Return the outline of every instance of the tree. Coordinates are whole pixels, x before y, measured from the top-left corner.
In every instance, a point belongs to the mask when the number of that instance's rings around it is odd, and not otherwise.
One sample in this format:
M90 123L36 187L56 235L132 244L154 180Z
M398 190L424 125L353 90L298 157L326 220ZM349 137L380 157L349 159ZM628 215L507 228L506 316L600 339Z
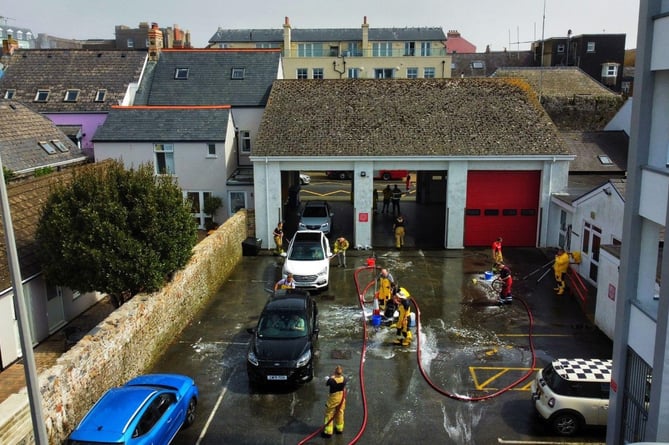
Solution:
M97 291L109 294L116 308L137 293L155 291L161 288L172 274L188 262L197 239L196 225L188 206L183 200L181 190L170 176L155 176L150 165L141 165L136 169L125 170L121 162L115 161L101 175L99 171L86 171L78 174L69 185L56 188L43 208L36 234L42 268L48 282L84 292Z

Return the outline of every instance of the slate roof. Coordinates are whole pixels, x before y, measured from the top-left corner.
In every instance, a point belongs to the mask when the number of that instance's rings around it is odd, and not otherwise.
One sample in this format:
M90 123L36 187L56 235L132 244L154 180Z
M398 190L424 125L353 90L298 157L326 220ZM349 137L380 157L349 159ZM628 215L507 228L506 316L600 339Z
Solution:
M7 67L4 75L0 80L0 92L3 96L8 89L16 90L13 99L24 103L32 109L42 113L66 112L70 113L91 112L106 112L114 105L118 105L124 97L130 83L139 82L147 55L147 51L125 51L105 50L50 49L46 50L16 50L12 56L6 59ZM50 91L48 101L35 103L36 91L46 89ZM73 102L64 101L67 90L80 90L77 101ZM101 89L107 90L104 102L95 102L96 93Z
M629 138L624 131L596 131L594 132L560 132L561 136L571 151L576 157L570 164L570 173L606 173L617 174L624 173L627 169L627 161ZM607 165L602 163L598 157L604 156L611 160L612 164Z
M446 36L442 28L438 27L375 28L370 27L368 37L369 41L446 41ZM241 43L264 42L273 42L283 45L283 29L219 29L209 40L209 44L222 43ZM346 41L362 41L362 28L329 28L307 29L291 28L291 42L323 42Z
M56 186L68 184L72 181L75 172L85 169L104 169L111 160L81 165L43 176L30 178L8 184L7 190L21 274L24 280L40 272L41 268L37 258L37 245L35 239L35 234L42 208L46 202L49 195ZM4 223L0 227L0 292L11 287L10 275L8 267L7 250L4 232Z
M86 160L85 154L51 121L47 118L14 101L0 99L0 155L2 159L3 166L15 172L37 168ZM38 143L48 141L53 149L52 155L48 153ZM58 139L65 147L65 151L61 151L50 141Z
M229 106L189 107L181 106L165 107L138 106L126 107L113 107L103 125L99 127L93 139L96 142L117 142L148 141L153 142L221 141L225 140L230 110Z
M445 156L570 155L569 151L557 133L557 129L539 103L535 94L526 82L515 79L466 78L462 79L406 79L278 80L274 83L254 147L254 156L374 156Z
M567 188L559 192L553 193L552 196L561 201L570 204L608 183L617 191L624 201L625 200L626 182L628 180L624 177L611 177L604 175L569 175L568 184Z
M618 95L602 85L578 67L504 67L496 70L493 74L494 77L516 77L524 79L537 91L546 96L572 96L577 95L618 97Z
M158 61L151 68L152 75L146 77L138 92L135 104L158 105L231 105L235 107L264 107L268 98L272 83L278 77L281 55L280 49L250 50L210 50L161 50ZM188 68L188 79L175 79L176 68ZM243 79L232 79L232 68L242 68L244 72Z

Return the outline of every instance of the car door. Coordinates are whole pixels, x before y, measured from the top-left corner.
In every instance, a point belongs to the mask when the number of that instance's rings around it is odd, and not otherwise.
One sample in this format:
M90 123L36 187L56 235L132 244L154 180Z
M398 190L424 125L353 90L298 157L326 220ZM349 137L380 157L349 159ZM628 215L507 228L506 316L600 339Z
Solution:
M171 392L163 392L156 395L142 415L134 432L132 444L142 445L157 444L168 444L177 433L182 423L178 421L178 413L175 394Z

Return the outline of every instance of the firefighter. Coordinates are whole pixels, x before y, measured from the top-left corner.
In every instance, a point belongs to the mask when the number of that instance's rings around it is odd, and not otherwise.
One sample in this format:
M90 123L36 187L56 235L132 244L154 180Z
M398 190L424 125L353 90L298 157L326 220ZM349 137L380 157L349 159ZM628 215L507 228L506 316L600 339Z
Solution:
M569 267L570 262L570 258L568 253L563 249L559 248L557 252L553 266L555 277L556 282L556 286L554 289L558 295L562 295L564 293L566 285L565 280L565 276Z
M339 236L341 237L337 238L334 244L334 253L336 257L337 255L338 261L338 267L346 267L346 252L349 247L349 242L343 236Z
M411 313L411 306L409 298L409 293L405 288L400 288L393 296L393 300L399 311L399 318L395 324L396 332L396 338L394 342L395 345L410 346L412 339L412 334L409 328Z
M273 232L273 236L276 246L276 254L281 256L284 252L283 245L284 234L283 229L283 222L279 221L276 227Z
M393 293L393 289L395 285L394 279L392 275L386 268L381 269L378 279L378 291L377 296L379 304L379 307L382 311L385 310L386 303L392 298Z
M342 434L344 429L344 419L346 388L347 379L343 374L343 368L339 364L332 375L328 377L326 384L329 388L329 395L326 403L325 418L325 425L322 434L323 437L331 437L334 429L334 434Z
M499 295L499 304L511 304L513 300L512 293L512 286L513 280L510 269L511 268L500 262L497 265L497 269L499 272L499 277L502 281L503 285Z
M493 263L494 267L497 263L503 263L502 246L502 241L503 241L502 237L498 237L492 244L491 249L492 247L492 255Z

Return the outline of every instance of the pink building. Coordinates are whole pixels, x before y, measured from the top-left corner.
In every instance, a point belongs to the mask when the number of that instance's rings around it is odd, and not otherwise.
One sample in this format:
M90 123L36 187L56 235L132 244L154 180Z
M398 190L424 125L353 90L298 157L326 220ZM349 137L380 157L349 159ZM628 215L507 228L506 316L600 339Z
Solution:
M456 53L461 54L472 53L476 53L476 46L471 43L465 39L461 37L461 34L456 30L449 30L447 34L446 48L448 54Z

